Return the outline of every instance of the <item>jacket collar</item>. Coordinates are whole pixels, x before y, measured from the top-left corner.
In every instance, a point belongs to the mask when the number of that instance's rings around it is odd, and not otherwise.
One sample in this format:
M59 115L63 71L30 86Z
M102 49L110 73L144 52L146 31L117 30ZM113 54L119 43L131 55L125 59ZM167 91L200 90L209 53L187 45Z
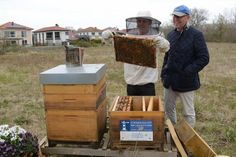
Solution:
M184 27L183 31L181 32L179 33L181 33L189 29L190 25L188 22ZM180 32L176 30L178 29L177 28L175 28L175 31Z

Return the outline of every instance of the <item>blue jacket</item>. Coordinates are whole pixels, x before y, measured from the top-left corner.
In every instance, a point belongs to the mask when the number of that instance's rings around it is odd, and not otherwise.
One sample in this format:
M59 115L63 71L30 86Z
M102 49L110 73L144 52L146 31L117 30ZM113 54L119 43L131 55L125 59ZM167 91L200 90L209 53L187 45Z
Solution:
M172 31L168 34L167 39L170 43L170 47L169 51L165 55L161 73L161 77L163 82L163 87L167 88L171 87L174 91L185 92L195 90L200 87L200 82L198 72L202 70L209 62L209 54L207 46L204 38L202 32L201 32L190 26L186 27L182 33L178 32L176 29Z

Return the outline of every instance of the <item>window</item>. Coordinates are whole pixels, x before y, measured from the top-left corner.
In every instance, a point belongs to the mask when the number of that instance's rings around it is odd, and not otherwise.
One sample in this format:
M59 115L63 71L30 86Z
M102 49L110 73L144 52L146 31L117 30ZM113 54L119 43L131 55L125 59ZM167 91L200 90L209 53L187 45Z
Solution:
M65 31L65 35L69 35L69 34L68 30L66 33Z
M10 37L16 37L15 34L15 32L13 31L10 32Z
M92 32L93 37L95 34L95 32Z
M22 40L22 45L27 45L27 40Z
M13 31L5 31L4 33L4 37L15 37L15 32Z
M9 32L5 31L4 33L4 37L9 37Z
M52 40L53 38L53 33L52 32L48 32L47 34L46 32L46 40Z
M56 40L60 40L60 32L55 32L55 38Z
M21 33L21 37L27 37L27 32L26 31L22 31Z
M12 45L16 45L16 41L10 41Z

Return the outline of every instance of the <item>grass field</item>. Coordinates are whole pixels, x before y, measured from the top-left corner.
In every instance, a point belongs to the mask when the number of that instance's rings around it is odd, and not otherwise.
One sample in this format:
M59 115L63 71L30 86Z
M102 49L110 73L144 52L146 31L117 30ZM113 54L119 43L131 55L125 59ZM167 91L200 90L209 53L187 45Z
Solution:
M208 47L210 52L210 63L200 74L202 87L196 92L195 99L195 104L197 117L196 130L207 143L219 154L236 156L236 44L224 43L208 43ZM65 62L64 48L28 48L20 52L8 53L0 56L0 124L18 124L35 134L41 139L46 135L46 128L44 118L44 109L42 91L42 87L39 81L39 74L44 71L54 67ZM84 63L88 64L101 63L105 63L108 67L106 72L107 82L107 94L110 104L115 95L126 95L125 83L123 77L123 64L115 61L115 55L111 46L102 46L104 47L88 48L85 51ZM162 95L163 88L159 80L156 86L158 95ZM161 66L163 58L163 54L159 54L159 67ZM178 101L178 108L180 114L181 105ZM181 114L178 115L179 119L182 118Z

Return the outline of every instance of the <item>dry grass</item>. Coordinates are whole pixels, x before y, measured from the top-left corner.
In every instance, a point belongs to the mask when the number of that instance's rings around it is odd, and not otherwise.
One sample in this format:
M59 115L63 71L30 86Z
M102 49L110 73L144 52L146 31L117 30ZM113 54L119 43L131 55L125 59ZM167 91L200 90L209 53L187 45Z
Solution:
M210 54L210 64L200 73L202 86L196 93L195 99L195 103L197 114L197 119L196 130L218 154L223 154L232 156L236 156L236 83L236 44L222 43L208 43ZM64 64L64 48L32 48L25 53L10 53L0 56L0 124L18 124L36 134L40 140L46 135L46 129L44 119L44 112L42 92L41 86L39 80L39 74L44 71L60 64ZM87 48L86 51L84 63L88 64L93 63L103 63L107 64L107 96L111 102L116 95L126 95L126 86L123 77L123 64L115 61L113 48L108 46L94 48ZM159 80L156 87L158 95L162 95L163 88ZM163 53L159 57L159 67L163 59ZM181 110L181 106L178 102L178 110ZM179 116L181 120L181 114Z

